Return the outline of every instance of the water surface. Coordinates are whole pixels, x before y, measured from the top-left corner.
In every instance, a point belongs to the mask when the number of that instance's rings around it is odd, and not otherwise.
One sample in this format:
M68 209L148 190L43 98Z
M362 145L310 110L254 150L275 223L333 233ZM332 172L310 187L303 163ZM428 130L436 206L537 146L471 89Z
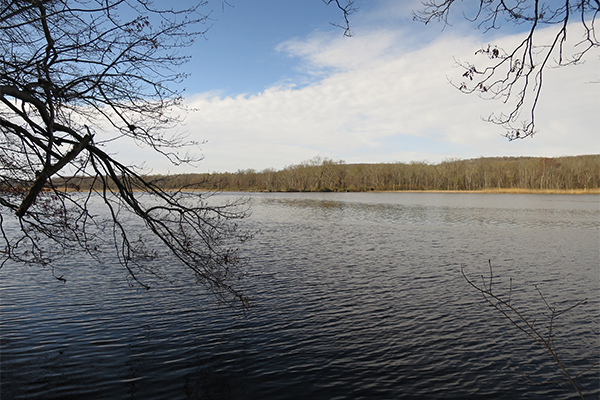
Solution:
M413 193L267 193L250 195L254 214L244 223L261 232L241 250L250 259L245 287L253 302L246 315L217 305L212 298L182 276L174 282L160 282L149 291L128 288L124 271L114 262L97 263L74 255L63 271L67 284L56 281L49 271L8 263L0 272L1 306L1 399L23 398L248 399L314 398L451 399L455 398L518 399L560 399L579 398L566 382L534 386L522 374L537 382L561 380L560 372L545 351L512 326L480 298L459 273L463 267L470 278L489 273L488 259L493 260L496 290L507 292L512 277L512 301L543 328L545 307L533 285L537 286L550 304L560 308L587 297L589 302L560 317L555 324L556 345L568 368L577 373L599 361L599 307L600 196ZM600 388L598 365L576 380L589 398L599 398ZM170 260L159 260L168 267Z

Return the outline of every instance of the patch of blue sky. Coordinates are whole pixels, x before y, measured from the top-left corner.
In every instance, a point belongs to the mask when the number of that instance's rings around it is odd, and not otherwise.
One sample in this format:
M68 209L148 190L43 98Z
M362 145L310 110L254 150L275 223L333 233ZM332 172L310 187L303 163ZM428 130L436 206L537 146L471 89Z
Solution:
M193 46L182 50L182 54L190 55L192 60L181 68L191 76L182 84L188 94L203 92L213 92L223 97L255 94L274 86L288 86L301 88L333 73L336 69L330 66L308 69L305 60L281 50L281 44L294 39L304 40L312 34L318 34L330 40L341 37L344 31L331 25L342 22L342 13L334 4L327 6L320 0L300 1L290 0L263 0L257 1L231 0L226 3L220 0L211 0L199 10L211 16L205 27L211 26L204 38L199 37ZM448 27L441 23L432 23L426 26L412 20L413 12L422 8L421 1L400 2L389 0L356 0L355 4L360 10L351 16L352 29L357 39L375 30L387 30L401 32L397 51L413 51L425 46L443 35L455 34L470 35L482 35L482 44L494 42L497 37L530 29L527 25L517 25L509 21L500 21L503 30L493 30L486 33L467 21L463 16L475 16L477 11L476 2L455 3ZM554 5L558 2L553 0L545 3Z
M320 0L305 1L301 2L288 0L264 0L252 2L239 0L232 0L222 7L220 1L211 1L205 8L206 13L212 10L210 16L212 24L204 38L200 37L192 47L183 51L193 59L183 68L192 75L185 81L186 93L214 92L222 96L231 96L255 94L269 87L296 80L298 62L275 49L279 44L294 37L302 37L315 30L331 31L341 36L344 32L330 24L340 22L341 12L332 5L327 6Z

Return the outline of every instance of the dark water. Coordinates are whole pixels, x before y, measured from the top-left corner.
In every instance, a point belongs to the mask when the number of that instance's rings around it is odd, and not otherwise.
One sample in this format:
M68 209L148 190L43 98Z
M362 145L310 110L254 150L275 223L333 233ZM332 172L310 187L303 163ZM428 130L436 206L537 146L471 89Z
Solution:
M541 347L508 323L466 283L460 272L462 266L473 280L489 271L488 258L493 260L496 290L508 292L509 278L513 278L511 300L544 331L544 305L533 284L537 286L551 305L561 308L587 297L589 302L556 319L554 326L557 352L573 375L592 368L575 380L589 400L600 397L599 336L600 196L455 194L366 194L252 194L253 216L245 223L261 232L243 251L251 258L246 286L253 306L246 315L216 305L214 300L182 277L173 283L161 282L148 292L127 287L124 271L116 264L100 264L75 256L62 272L68 280L64 285L54 279L48 270L8 264L0 272L1 306L1 400L17 398L130 399L297 399L374 399L579 399L562 375L556 364ZM537 382L553 381L542 386L531 384L523 375Z

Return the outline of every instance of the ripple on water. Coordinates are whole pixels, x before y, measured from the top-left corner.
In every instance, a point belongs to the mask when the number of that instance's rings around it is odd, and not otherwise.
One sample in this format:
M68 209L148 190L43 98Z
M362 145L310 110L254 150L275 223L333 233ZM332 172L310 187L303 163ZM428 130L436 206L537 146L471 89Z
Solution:
M572 298L589 297L590 301L556 320L557 344L574 370L585 368L598 358L598 210L580 205L571 209L529 202L510 205L506 198L486 204L479 198L459 202L455 197L419 199L413 196L378 202L367 196L324 198L320 195L257 195L250 224L261 229L261 234L241 250L251 258L246 285L254 307L245 315L216 305L211 297L184 281L163 282L146 292L129 288L119 267L96 265L73 256L73 268L65 268L66 284L55 281L48 271L8 264L0 271L2 379L0 384L2 399L21 398L222 398L231 399L332 398L428 398L560 399L577 398L567 385L531 386L514 369L548 381L561 378L549 356L482 302L461 277L461 266L473 280L488 272L487 259L493 259L496 290L507 292L509 279L513 277L512 300L533 317L545 308L532 284L538 284L548 301L563 308ZM597 369L579 378L592 399L600 394Z

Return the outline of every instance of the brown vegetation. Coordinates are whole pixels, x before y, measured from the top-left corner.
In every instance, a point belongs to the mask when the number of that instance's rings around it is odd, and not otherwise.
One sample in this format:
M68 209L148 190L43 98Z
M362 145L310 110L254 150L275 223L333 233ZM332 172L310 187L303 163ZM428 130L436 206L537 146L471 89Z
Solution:
M506 192L513 193L533 192L540 193L600 193L600 154L554 158L520 157L482 158L467 160L448 160L435 165L422 162L374 164L347 164L343 161L317 158L279 170L267 169L259 172L251 169L228 173L166 175L157 175L149 177L153 183L165 190L187 189L229 191L273 191L286 192L309 191L450 191ZM86 188L92 183L71 178L68 185Z

